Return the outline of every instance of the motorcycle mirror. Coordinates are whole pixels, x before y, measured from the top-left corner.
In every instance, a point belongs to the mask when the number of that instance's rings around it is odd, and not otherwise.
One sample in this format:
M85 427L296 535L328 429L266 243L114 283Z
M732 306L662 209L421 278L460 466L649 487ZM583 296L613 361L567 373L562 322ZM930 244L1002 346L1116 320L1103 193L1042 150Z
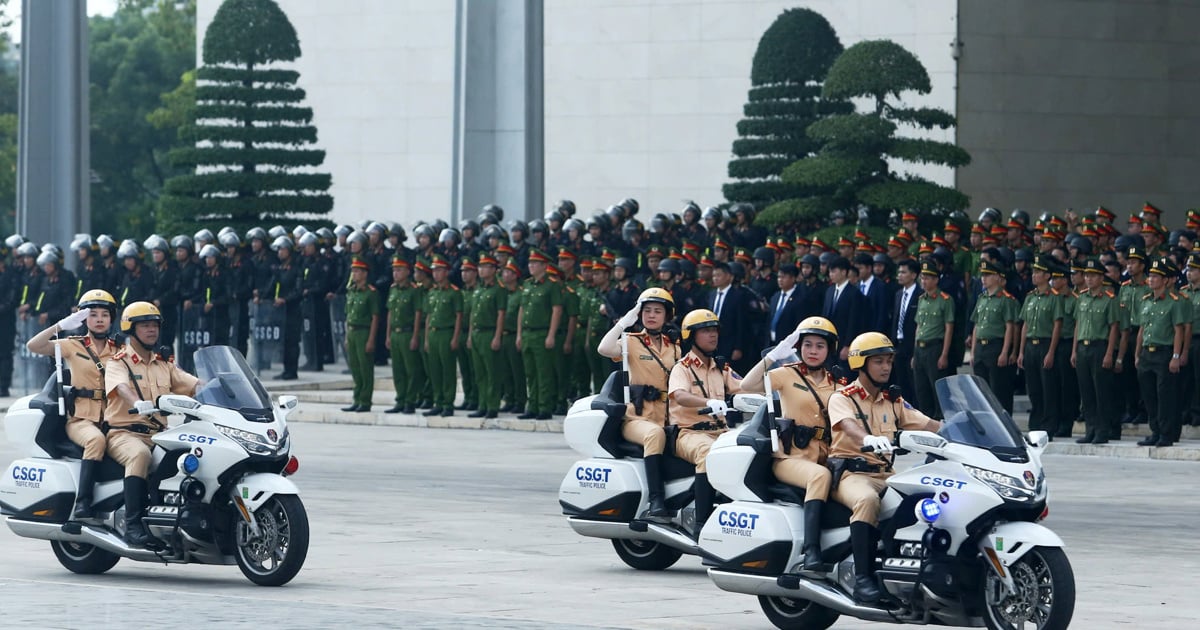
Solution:
M279 407L283 409L294 409L298 403L298 397L293 395L281 395L278 400Z
M1049 443L1049 437L1047 431L1029 431L1027 438L1029 444L1035 448L1042 449Z

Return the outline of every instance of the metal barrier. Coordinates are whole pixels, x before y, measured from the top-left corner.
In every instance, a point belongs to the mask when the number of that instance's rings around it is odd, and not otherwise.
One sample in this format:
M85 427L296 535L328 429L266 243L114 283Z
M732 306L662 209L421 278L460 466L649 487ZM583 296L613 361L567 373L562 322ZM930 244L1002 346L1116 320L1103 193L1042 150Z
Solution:
M346 298L345 294L337 294L334 300L329 302L331 311L332 330L335 358L340 357L343 362L348 362L345 345L346 331Z
M45 384L47 378L53 369L53 359L32 353L26 348L26 343L43 328L34 316L27 319L18 319L16 324L17 332L14 353L14 372L11 390L14 395L18 393L23 395L39 391Z
M179 339L179 354L176 358L176 363L185 371L189 373L195 373L194 360L193 356L194 352L211 344L212 340L208 318L204 312L203 306L194 304L191 309L183 310L180 318Z
M253 360L251 364L261 377L270 367L273 362L281 361L283 328L285 316L284 308L275 306L273 302L263 301L258 304L252 306L254 316L251 326L251 349Z

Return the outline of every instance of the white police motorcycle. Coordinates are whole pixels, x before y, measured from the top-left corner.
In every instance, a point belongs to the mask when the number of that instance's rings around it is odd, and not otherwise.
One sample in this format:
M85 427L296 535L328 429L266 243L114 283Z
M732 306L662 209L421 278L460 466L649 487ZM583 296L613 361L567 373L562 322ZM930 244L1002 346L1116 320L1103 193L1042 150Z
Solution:
M882 500L875 572L886 598L878 605L860 604L852 596L855 573L851 552L848 509L830 500L822 514L822 560L835 566L827 575L801 574L803 539L803 491L777 482L771 472L773 422L767 405L738 429L719 437L706 462L711 485L735 501L719 506L699 537L702 558L714 583L722 590L757 595L765 615L781 629L825 629L843 615L871 621L1006 629L1031 628L1058 630L1068 626L1074 611L1075 581L1061 538L1039 523L1047 515L1048 490L1040 457L1048 438L1044 431L1030 432L1027 441L984 383L970 374L940 379L936 387L946 420L940 432L903 431L896 437L899 450L926 455L926 462L891 477Z
M143 520L152 540L145 548L131 547L124 540L123 468L107 456L97 471L94 493L94 519L70 520L78 486L81 449L65 436L65 417L58 412L58 387L53 376L41 393L16 400L3 419L6 436L26 457L10 464L0 484L0 509L10 529L19 536L48 540L61 565L78 574L97 574L110 570L122 557L147 562L238 565L245 576L258 585L277 586L289 582L303 566L309 543L309 522L297 486L287 477L298 470L298 460L290 454L291 442L285 418L298 402L294 396L282 396L275 405L239 352L225 346L211 346L195 352L196 375L205 382L196 396L162 395L156 403L158 410L170 416L172 427L155 435L149 482L152 497Z
M700 552L695 541L696 526L693 486L696 466L670 454L670 436L662 468L667 506L675 515L667 521L649 520L638 517L648 508L648 487L641 445L625 441L621 434L621 423L627 407L621 401L620 372L610 376L599 394L578 400L571 407L564 422L564 435L570 447L588 458L574 463L560 485L559 503L573 530L584 536L610 539L617 554L628 566L641 570L663 570L673 565L684 554L696 555ZM756 395L734 396L734 409L752 412L765 398Z

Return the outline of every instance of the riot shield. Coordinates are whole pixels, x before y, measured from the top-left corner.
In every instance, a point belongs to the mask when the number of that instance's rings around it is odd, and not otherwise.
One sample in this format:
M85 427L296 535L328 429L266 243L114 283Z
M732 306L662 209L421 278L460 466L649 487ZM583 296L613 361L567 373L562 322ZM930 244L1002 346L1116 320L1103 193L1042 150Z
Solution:
M32 353L26 348L26 343L42 329L35 316L30 318L17 320L17 329L12 394L28 394L41 390L53 368L53 359Z
M302 329L301 334L301 349L304 359L303 365L307 367L320 365L317 337L316 315L314 307L314 301L307 296L301 300Z
M193 305L191 309L182 310L179 332L179 353L176 358L176 362L185 372L194 373L194 362L193 355L196 350L211 345L212 341L208 319L201 305Z
M348 362L346 355L345 343L346 323L346 298L345 294L337 294L333 300L329 302L332 319L332 331L335 357L341 357L342 361Z
M263 301L256 305L252 305L254 316L251 328L252 332L251 347L253 358L251 364L261 377L270 368L271 364L281 360L283 328L285 317L284 307L276 307L273 302Z

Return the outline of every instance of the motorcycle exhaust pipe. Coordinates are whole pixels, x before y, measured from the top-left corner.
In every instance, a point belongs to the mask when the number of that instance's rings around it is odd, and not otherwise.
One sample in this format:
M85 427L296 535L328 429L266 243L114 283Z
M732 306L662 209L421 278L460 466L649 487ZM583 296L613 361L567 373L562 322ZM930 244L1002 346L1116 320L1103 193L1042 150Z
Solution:
M657 542L693 555L699 555L699 548L694 540L685 534L673 528L647 521L622 522L618 521L597 521L570 517L568 521L573 530L580 535L608 539L627 539Z
M131 547L115 534L89 525L82 525L78 534L65 532L63 524L36 522L10 518L6 521L10 529L19 536L44 540L55 540L88 544L117 555L139 561L161 561L160 555L152 551Z
M755 595L804 599L843 614L869 621L884 622L894 622L895 618L892 611L872 606L859 604L851 597L833 586L803 578L799 579L797 588L787 588L779 585L777 578L773 576L751 575L709 568L709 576L717 587L727 591Z

